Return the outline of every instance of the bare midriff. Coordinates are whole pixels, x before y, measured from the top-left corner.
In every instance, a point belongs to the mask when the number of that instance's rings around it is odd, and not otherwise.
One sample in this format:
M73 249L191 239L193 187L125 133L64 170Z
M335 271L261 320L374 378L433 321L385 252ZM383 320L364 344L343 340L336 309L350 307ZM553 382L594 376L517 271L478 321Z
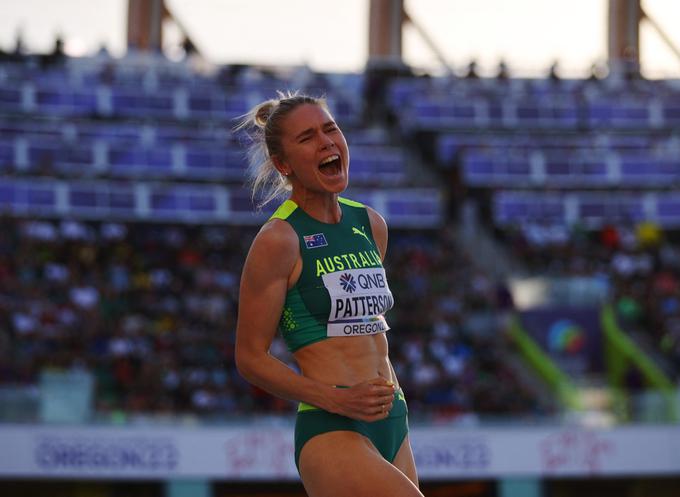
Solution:
M388 358L388 343L385 333L380 333L375 335L351 337L334 337L303 347L295 352L294 356L304 376L328 385L335 385L350 386L381 376L392 382L398 387L397 379L394 374Z

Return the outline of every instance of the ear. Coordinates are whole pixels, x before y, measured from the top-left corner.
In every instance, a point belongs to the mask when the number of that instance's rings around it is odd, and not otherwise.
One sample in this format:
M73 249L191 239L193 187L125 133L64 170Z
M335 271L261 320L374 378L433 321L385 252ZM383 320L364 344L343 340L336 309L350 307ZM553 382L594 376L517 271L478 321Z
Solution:
M291 175L292 171L289 165L277 155L271 157L272 162L279 173L286 177Z

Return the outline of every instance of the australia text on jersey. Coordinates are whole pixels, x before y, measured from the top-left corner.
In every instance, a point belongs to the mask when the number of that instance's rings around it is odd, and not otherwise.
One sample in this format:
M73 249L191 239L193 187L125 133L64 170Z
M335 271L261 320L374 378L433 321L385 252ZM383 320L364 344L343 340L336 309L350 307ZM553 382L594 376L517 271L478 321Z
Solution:
M326 274L349 269L359 269L367 267L378 267L382 266L379 254L374 250L368 251L359 251L355 253L347 253L329 257L325 257L316 259L316 277Z

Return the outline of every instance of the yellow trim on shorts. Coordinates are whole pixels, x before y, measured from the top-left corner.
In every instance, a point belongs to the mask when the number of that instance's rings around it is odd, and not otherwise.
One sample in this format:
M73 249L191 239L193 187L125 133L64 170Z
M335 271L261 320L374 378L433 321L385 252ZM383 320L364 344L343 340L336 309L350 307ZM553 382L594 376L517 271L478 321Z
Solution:
M297 412L302 412L315 410L319 410L321 409L310 404L308 404L304 402L300 402L298 406Z

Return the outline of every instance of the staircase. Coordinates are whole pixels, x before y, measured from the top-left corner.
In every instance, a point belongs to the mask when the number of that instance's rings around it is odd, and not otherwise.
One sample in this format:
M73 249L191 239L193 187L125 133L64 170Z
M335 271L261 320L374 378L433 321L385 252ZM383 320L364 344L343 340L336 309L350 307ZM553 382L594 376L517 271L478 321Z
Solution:
M458 227L457 234L460 245L470 256L477 267L481 268L497 281L507 281L511 278L526 274L525 268L484 228L478 219L478 210L476 202L471 199L466 199L462 208L461 220Z

